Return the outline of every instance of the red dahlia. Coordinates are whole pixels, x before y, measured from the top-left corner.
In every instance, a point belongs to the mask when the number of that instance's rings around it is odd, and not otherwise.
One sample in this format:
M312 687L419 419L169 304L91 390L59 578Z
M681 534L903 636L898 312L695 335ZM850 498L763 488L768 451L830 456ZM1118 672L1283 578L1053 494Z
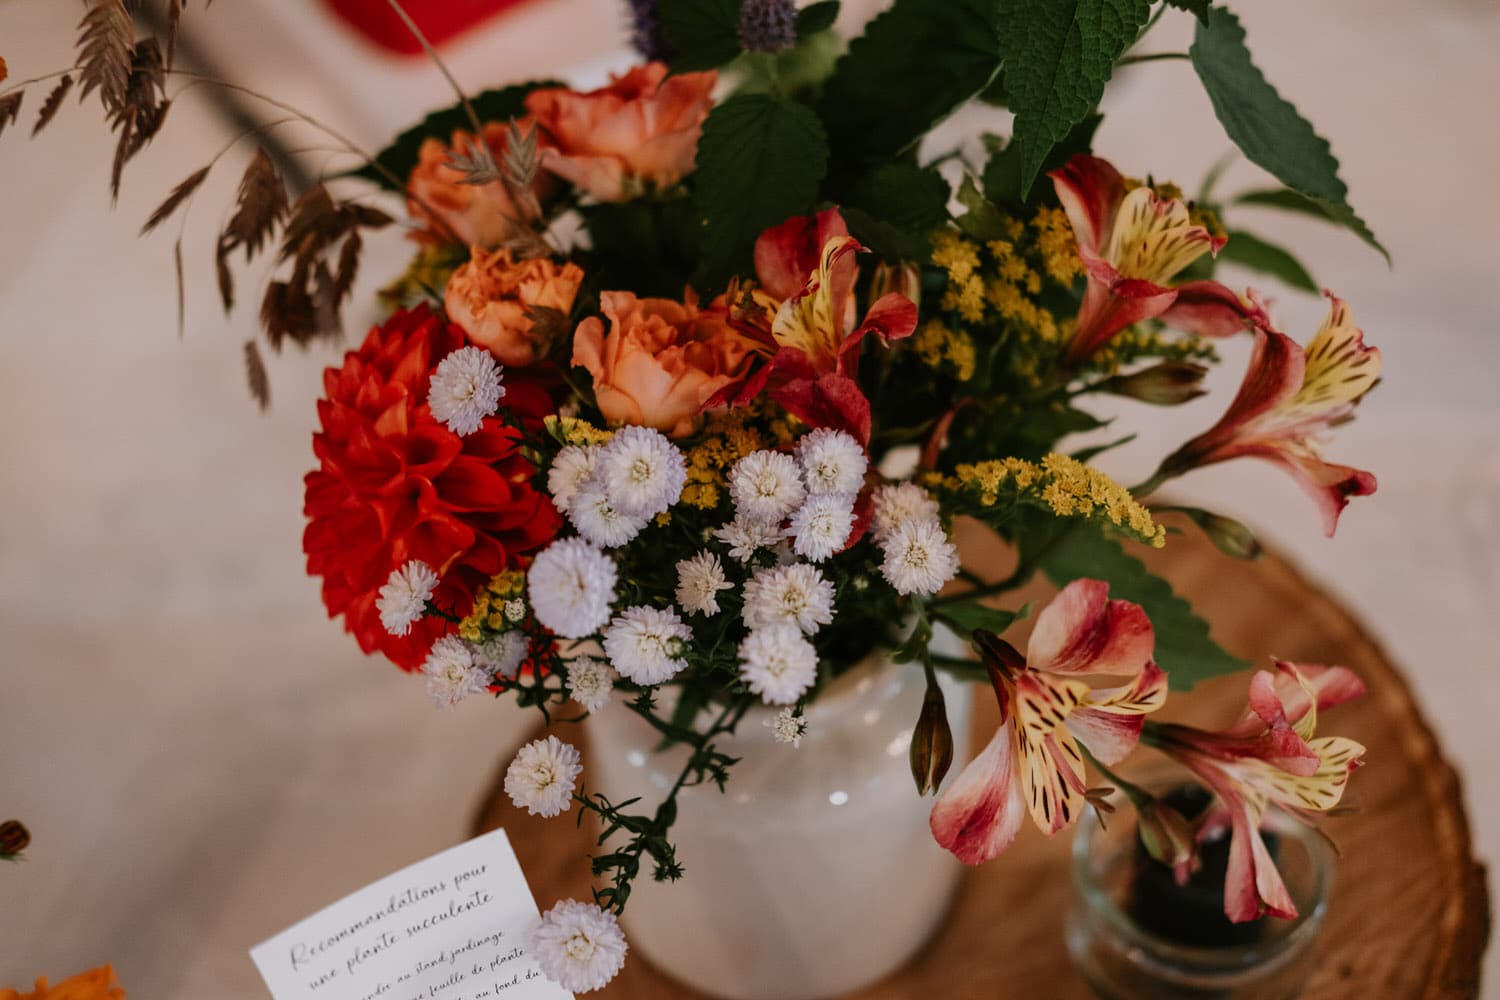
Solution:
M476 433L461 438L434 418L426 402L429 378L439 361L465 343L463 332L424 307L398 313L371 330L360 350L348 352L341 367L324 371L325 399L318 401L321 430L313 435L314 452L322 464L306 476L304 549L310 574L323 577L322 596L331 618L340 615L365 652L381 651L405 670L418 670L433 640L449 628L433 617L423 618L404 638L387 634L375 605L378 591L393 570L414 558L430 564L442 578L433 601L461 617L469 612L476 589L502 570L514 567L555 536L561 521L547 497L532 486L537 469L521 452L519 431L490 416ZM547 392L523 379L507 377L503 406L524 421L540 420L553 409Z

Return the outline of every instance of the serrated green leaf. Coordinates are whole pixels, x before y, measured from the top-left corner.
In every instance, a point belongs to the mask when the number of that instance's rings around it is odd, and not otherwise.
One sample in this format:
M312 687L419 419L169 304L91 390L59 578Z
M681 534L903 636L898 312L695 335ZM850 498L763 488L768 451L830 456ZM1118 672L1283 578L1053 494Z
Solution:
M1329 222L1335 222L1323 205L1293 190L1285 188L1274 188L1249 191L1236 196L1231 200L1231 204L1273 208Z
M1079 525L1064 533L1040 558L1042 570L1059 587L1080 578L1102 579L1110 584L1110 598L1133 601L1145 610L1155 630L1155 660L1168 674L1172 690L1187 690L1202 680L1246 669L1250 664L1231 655L1211 639L1208 623L1194 612L1188 602L1174 593L1169 583L1149 571L1141 561L1125 552L1119 542L1104 536L1092 526Z
M1244 231L1229 231L1228 241L1218 254L1220 262L1231 262L1277 278L1289 286L1316 294L1320 288L1301 263L1287 250Z
M1000 4L994 0L898 0L869 24L861 37L854 39L827 82L819 109L839 158L858 163L884 160L916 143L935 124L988 86L1000 63Z
M1019 149L1013 142L995 151L988 162L983 175L983 186L986 197L997 204L1019 207L1026 203L1023 193L1023 166ZM1072 128L1068 134L1052 148L1041 166L1041 172L1045 173L1062 166L1074 155L1091 151L1093 139L1103 115L1089 114Z
M1023 613L999 609L973 602L936 605L932 610L932 615L947 624L963 638L968 639L975 630L985 630L1001 635L1019 618L1024 617Z
M1347 202L1347 187L1338 175L1339 165L1328 142L1274 88L1255 65L1246 46L1244 29L1235 15L1221 8L1212 8L1205 23L1197 25L1195 39L1189 51L1194 66L1229 137L1252 160L1290 188L1321 206L1331 219L1350 229L1389 260L1389 254Z
M472 131L472 125L465 111L459 103L428 115L417 125L403 132L375 157L375 162L402 181L401 185L394 184L388 176L370 163L345 175L362 178L391 190L404 191L406 179L418 162L420 146L426 138L437 138L445 144L451 142L453 130ZM546 80L525 83L483 92L470 100L481 122L504 122L525 113L525 98L536 89L567 86L559 81Z
M908 249L915 249L914 253L902 254L908 257L925 256L928 233L947 222L950 187L939 171L909 163L892 163L883 165L856 183L845 203L863 211L872 219L897 232Z
M717 68L736 58L742 50L739 34L741 0L658 0L656 13L663 35L675 54L670 62L675 72L699 71Z
M840 11L840 0L822 0L797 11L795 22L796 31L799 39L827 30L833 27Z
M1135 40L1150 14L1151 0L1002 0L1006 31L1004 37L1005 87L1016 115L1014 139L1020 159L1022 196L1028 193L1054 145L1063 140L1075 126L1094 110L1112 73L1114 63Z
M734 97L714 108L705 122L696 157L696 201L702 234L702 258L697 281L705 288L716 287L732 275L749 267L754 240L765 229L812 208L827 168L828 141L818 117L806 106L767 94L750 94Z
M996 205L984 196L972 176L966 175L960 185L956 198L966 211L955 219L959 229L967 236L978 241L989 241L1003 238L1005 234L1004 217Z
M1210 7L1210 0L1165 0L1168 5L1194 14L1202 23L1207 23Z

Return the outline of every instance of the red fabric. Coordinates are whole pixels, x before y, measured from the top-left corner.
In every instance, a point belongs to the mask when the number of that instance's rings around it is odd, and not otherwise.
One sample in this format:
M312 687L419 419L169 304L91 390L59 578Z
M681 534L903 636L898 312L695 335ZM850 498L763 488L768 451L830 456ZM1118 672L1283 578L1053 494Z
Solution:
M425 617L403 638L387 634L374 601L392 571L413 558L429 563L442 579L432 598L439 607L461 617L470 611L476 589L500 571L520 565L555 536L561 522L549 499L531 484L538 471L521 452L519 431L490 416L476 433L461 438L435 419L426 402L429 375L443 357L464 344L463 332L423 307L398 313L371 332L359 350L348 352L341 367L324 371L325 397L318 405L321 427L312 440L320 466L306 476L304 547L309 574L322 577L322 595L331 618L344 615L345 625L366 652L380 651L405 670L418 669L434 639L449 629L439 618ZM545 389L509 369L502 408L530 425L554 410Z
M528 0L405 0L403 6L435 47L461 35L502 12ZM392 52L411 55L422 53L422 48L391 6L383 0L324 0L334 14L373 44Z

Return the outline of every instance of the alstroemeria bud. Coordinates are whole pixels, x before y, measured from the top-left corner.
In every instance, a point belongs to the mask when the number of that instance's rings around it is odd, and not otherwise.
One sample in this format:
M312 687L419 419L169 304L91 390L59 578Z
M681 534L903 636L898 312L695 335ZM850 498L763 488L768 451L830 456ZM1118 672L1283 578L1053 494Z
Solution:
M1101 387L1102 391L1124 396L1155 405L1171 406L1181 404L1205 394L1200 385L1208 369L1204 366L1189 362L1162 362L1129 375L1117 375L1107 380Z
M1258 559L1262 553L1262 547L1249 528L1237 520L1198 508L1186 507L1165 508L1177 511L1192 519L1220 551L1234 558L1248 560Z
M12 859L20 854L30 843L30 835L28 830L20 821L10 820L0 823L0 858Z
M869 296L870 301L874 302L889 293L899 293L921 308L921 291L920 270L915 264L903 263L891 264L883 261L877 264L872 275Z
M1140 840L1147 853L1155 860L1172 868L1178 884L1184 884L1191 872L1195 854L1195 839L1192 824L1179 812L1159 799L1148 798L1135 803L1139 819L1138 831Z
M937 790L951 765L953 756L953 738L947 718L943 694L935 680L929 679L921 711L912 738L910 749L910 761L911 771L920 796Z

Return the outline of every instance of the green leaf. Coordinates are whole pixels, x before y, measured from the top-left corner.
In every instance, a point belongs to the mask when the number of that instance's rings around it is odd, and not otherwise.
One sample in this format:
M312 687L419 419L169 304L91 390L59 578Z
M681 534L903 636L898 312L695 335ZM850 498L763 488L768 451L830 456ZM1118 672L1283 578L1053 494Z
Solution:
M1321 204L1293 190L1285 188L1273 188L1249 191L1236 196L1231 200L1231 204L1273 208L1329 222L1335 221Z
M401 133L386 148L376 155L374 162L403 182L399 186L370 163L345 175L362 178L391 190L404 192L406 180L418 162L421 143L428 138L437 138L445 144L451 143L453 130L472 131L472 125L461 104L456 105L431 113L417 125ZM481 122L504 122L524 114L526 97L534 90L567 86L559 81L545 80L515 85L501 89L485 91L470 100Z
M1168 5L1194 14L1202 23L1207 24L1210 10L1210 0L1165 0Z
M1151 0L1002 0L1007 28L1004 37L1005 87L1016 115L1014 138L1020 156L1022 196L1030 189L1054 145L1063 140L1075 126L1094 110L1112 73L1114 63L1135 40L1150 14Z
M696 157L696 204L702 230L702 257L697 283L711 288L749 266L754 239L765 229L812 208L827 167L828 141L818 117L806 106L764 93L736 96L714 108L705 122Z
M819 109L839 157L854 162L882 161L913 145L935 124L988 86L1000 63L1001 12L998 0L898 0L870 23L861 37L854 39L826 85Z
M926 260L929 251L928 235L948 220L947 206L951 193L948 183L937 169L897 162L883 165L856 183L842 207L856 237L886 259Z
M799 39L827 30L833 27L840 10L840 0L822 0L797 11L795 22L796 31Z
M1194 66L1230 139L1252 160L1290 188L1319 205L1331 219L1350 229L1389 260L1389 254L1347 202L1347 187L1337 174L1339 165L1329 145L1297 111L1294 106L1282 98L1254 64L1245 43L1245 33L1237 17L1223 8L1212 8L1206 22L1197 26L1195 40L1189 51Z
M1219 262L1229 261L1277 278L1289 286L1316 294L1320 288L1300 262L1287 250L1244 231L1229 231L1227 242L1218 254Z
M699 71L717 68L736 58L741 52L739 33L741 0L658 0L656 14L664 36L676 55L671 60L673 70L678 72Z
M1005 234L1004 217L994 203L987 199L976 184L972 176L966 175L961 183L957 196L960 203L966 210L965 214L957 217L955 221L962 232L971 239L987 241L1003 238Z
M1020 612L1009 611L990 607L976 602L935 605L932 609L933 616L943 621L962 637L968 639L975 630L985 630L1001 635L1019 618L1025 617L1024 609Z
M1023 167L1020 148L1014 143L1010 143L997 150L988 161L983 176L984 193L994 203L1019 207L1026 204L1023 189ZM1096 113L1088 115L1071 129L1067 135L1050 150L1041 167L1042 174L1060 167L1076 154L1089 152L1092 148L1093 137L1103 117Z
M1194 612L1188 602L1175 594L1169 584L1146 569L1142 562L1124 551L1119 542L1104 536L1094 527L1080 524L1063 534L1041 557L1042 570L1059 587L1080 578L1102 579L1110 584L1110 598L1129 600L1143 607L1155 628L1155 660L1168 674L1172 690L1186 690L1203 680L1245 669L1250 665L1227 652L1211 639L1208 623Z

